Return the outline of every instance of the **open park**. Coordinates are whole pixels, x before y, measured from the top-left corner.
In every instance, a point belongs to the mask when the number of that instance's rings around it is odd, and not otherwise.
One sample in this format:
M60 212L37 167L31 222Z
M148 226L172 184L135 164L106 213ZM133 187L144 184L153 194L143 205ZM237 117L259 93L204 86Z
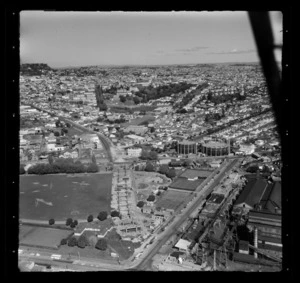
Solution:
M51 217L56 220L64 221L69 217L77 219L86 219L89 214L97 215L101 211L106 211L110 213L112 174L110 173L105 174L70 174L42 175L20 176L20 182L19 186L20 194L19 206L20 210L20 219L27 219L48 221Z

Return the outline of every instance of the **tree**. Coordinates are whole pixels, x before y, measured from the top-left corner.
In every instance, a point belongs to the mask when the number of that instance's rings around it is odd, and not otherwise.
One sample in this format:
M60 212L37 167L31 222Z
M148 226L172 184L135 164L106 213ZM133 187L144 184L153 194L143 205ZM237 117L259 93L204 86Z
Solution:
M57 131L55 131L54 134L56 137L60 136L60 133Z
M66 127L69 128L71 127L71 124L67 122L66 123Z
M49 221L49 225L51 225L55 224L55 220L54 219L50 219Z
M25 166L21 164L20 167L20 174L25 174L26 173L24 167Z
M92 163L97 164L96 158L94 154L92 156Z
M66 226L70 226L72 224L73 220L72 218L68 218L66 221Z
M144 206L144 202L142 201L140 201L137 203L137 207L142 208Z
M63 128L61 131L62 133L67 134L68 133L68 129L67 128Z
M74 220L73 223L76 227L78 225L78 221L76 220Z
M62 239L61 241L61 245L66 245L67 244L67 240L66 239Z
M93 215L89 215L87 219L88 222L92 222L94 218Z
M147 162L145 169L145 171L150 172L154 172L154 166L151 164L153 163Z
M165 175L169 178L173 178L176 177L176 172L174 168L173 168L171 169L170 169L168 173Z
M97 243L98 239L97 236L93 235L92 235L88 238L89 244L89 245L95 247Z
M122 95L120 95L119 98L122 103L125 103L126 101L126 97Z
M82 234L79 238L77 244L78 247L80 248L84 248L89 245L89 241L88 240L84 234Z
M140 103L140 99L138 97L134 96L133 99L133 100L135 104L139 104Z
M111 213L111 217L119 217L120 219L120 213L117 211L112 211Z
M91 173L95 173L99 171L99 169L98 165L94 163L90 163L90 165L89 163L86 169L86 172Z
M99 239L95 247L100 250L106 250L107 248L107 243L105 239Z
M70 238L68 242L68 246L73 247L77 245L77 240L74 236Z
M155 198L155 196L153 195L149 195L149 198L148 196L147 201L154 202Z
M159 173L164 174L166 175L169 171L169 166L166 164L162 164L159 169Z
M152 160L157 160L157 152L155 151L150 151L149 155L149 159Z
M101 221L105 221L103 220L107 219L107 212L105 211L101 211L98 216L97 218Z
M60 120L57 120L55 123L55 124L57 128L61 126L61 124Z
M52 165L54 161L53 156L51 155L48 156L48 161L50 165Z

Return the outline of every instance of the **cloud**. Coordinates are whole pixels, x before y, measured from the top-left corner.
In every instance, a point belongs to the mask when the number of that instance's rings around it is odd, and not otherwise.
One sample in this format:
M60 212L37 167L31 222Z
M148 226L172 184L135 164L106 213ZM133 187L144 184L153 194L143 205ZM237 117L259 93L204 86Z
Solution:
M242 50L234 49L230 51L212 52L205 53L207 54L216 54L220 55L227 54L244 54L256 52L256 50L254 49Z

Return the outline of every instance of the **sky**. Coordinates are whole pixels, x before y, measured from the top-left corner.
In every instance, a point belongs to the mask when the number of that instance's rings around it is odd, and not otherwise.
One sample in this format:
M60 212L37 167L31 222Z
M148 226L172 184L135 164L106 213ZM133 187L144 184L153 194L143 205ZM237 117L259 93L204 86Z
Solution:
M20 16L20 55L21 63L45 63L54 68L74 66L105 65L157 65L180 64L221 63L232 62L258 62L259 60L247 12L240 11L204 12L70 12L21 11ZM282 15L278 12L270 12L275 43L282 44ZM275 57L280 61L280 51Z

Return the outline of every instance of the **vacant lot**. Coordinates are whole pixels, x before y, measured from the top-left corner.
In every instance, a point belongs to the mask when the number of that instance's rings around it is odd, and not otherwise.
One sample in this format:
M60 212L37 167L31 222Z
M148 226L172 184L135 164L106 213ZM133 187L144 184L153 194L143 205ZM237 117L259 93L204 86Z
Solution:
M72 234L73 234L73 230L66 230L51 228L40 227L36 226L22 225L21 227L20 225L19 241L20 245L36 246L48 248L52 248L56 249L60 244L61 239L66 238Z
M190 192L182 191L183 192L177 191L168 190L158 199L156 203L156 207L161 207L167 209L172 209L176 210L181 204L188 200L191 196Z
M99 212L103 210L110 212L111 189L112 174L82 174L66 175L20 176L20 219L48 220L53 217L56 220L64 220L69 217L76 219L86 219L89 214L98 215Z

